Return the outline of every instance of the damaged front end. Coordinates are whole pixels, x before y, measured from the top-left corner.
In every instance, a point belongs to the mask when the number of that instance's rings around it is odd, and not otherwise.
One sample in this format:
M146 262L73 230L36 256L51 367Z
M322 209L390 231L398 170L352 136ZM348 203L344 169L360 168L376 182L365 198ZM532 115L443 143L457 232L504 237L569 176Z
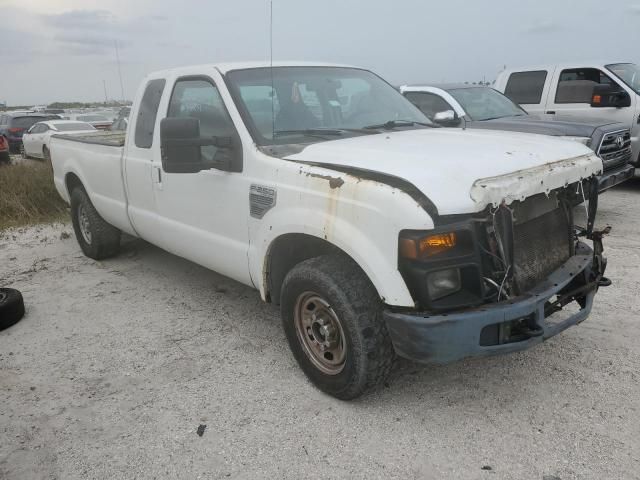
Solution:
M418 312L385 311L385 315L394 346L399 355L418 361L433 363L446 363L466 357L522 350L542 341L583 320L589 315L596 290L611 283L604 276L606 261L603 255L602 237L610 230L594 231L598 194L597 181L593 178L507 204L503 202L469 218L453 218L429 232L403 231L400 239L399 268L416 302ZM587 208L585 226L575 226L574 213L576 208ZM560 321L555 314L572 305L578 308ZM592 242L592 249L585 241Z

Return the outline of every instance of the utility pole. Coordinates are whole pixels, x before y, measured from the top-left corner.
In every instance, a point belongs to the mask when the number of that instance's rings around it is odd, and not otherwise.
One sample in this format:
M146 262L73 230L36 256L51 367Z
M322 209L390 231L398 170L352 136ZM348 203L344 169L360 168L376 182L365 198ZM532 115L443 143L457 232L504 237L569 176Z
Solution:
M104 94L105 98L105 107L108 102L108 98L106 85L106 81L103 79Z
M119 56L118 45L117 40L114 40L115 46L116 57L117 61L118 71L121 89L121 97L123 104L125 99L123 82L122 78L120 62Z

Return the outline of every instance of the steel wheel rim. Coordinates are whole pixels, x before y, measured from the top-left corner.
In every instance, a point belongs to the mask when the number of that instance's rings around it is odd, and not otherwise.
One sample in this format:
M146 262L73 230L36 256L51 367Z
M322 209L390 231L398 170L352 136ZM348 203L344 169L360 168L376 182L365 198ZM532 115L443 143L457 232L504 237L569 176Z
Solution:
M91 244L92 238L90 227L90 222L84 205L80 204L78 208L78 218L79 226L82 236L84 240L87 244Z
M294 322L297 337L305 353L314 366L327 375L337 375L344 369L347 351L344 332L339 318L328 302L315 292L304 292L297 298L294 310Z

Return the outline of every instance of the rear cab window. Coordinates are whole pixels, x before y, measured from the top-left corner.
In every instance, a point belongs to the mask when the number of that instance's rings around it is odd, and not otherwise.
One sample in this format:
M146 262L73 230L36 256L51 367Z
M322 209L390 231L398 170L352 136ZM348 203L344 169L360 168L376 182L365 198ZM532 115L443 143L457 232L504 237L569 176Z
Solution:
M505 88L504 94L513 101L518 104L541 104L542 97L548 73L545 69L540 71L515 72L511 74Z
M156 79L148 82L139 107L136 124L134 140L136 147L148 149L152 147L156 118L160 102L166 83L166 79Z

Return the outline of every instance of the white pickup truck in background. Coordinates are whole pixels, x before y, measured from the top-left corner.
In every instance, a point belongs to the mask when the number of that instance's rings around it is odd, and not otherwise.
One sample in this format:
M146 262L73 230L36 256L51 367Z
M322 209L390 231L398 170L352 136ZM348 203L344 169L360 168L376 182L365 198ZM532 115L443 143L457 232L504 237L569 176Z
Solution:
M574 115L583 118L592 118L622 123L631 129L632 149L632 164L640 168L640 67L631 63L607 62L596 63L588 62L576 62L570 64L515 68L506 69L498 74L494 87L515 102L519 104L529 113L537 114L542 113L553 114Z
M597 201L597 181L603 162L587 147L576 142L520 133L437 128L393 87L368 70L327 65L281 64L227 64L179 68L148 75L135 97L127 132L52 137L51 152L55 184L61 196L70 203L74 232L85 255L98 260L117 253L122 231L258 289L263 300L280 304L284 328L293 354L309 378L322 390L341 399L352 399L385 380L396 354L421 362L444 363L469 357L526 349L587 318L598 286L607 284L600 232L593 230ZM587 225L574 226L573 207L590 198ZM581 308L560 320L548 320L551 315L573 301Z

